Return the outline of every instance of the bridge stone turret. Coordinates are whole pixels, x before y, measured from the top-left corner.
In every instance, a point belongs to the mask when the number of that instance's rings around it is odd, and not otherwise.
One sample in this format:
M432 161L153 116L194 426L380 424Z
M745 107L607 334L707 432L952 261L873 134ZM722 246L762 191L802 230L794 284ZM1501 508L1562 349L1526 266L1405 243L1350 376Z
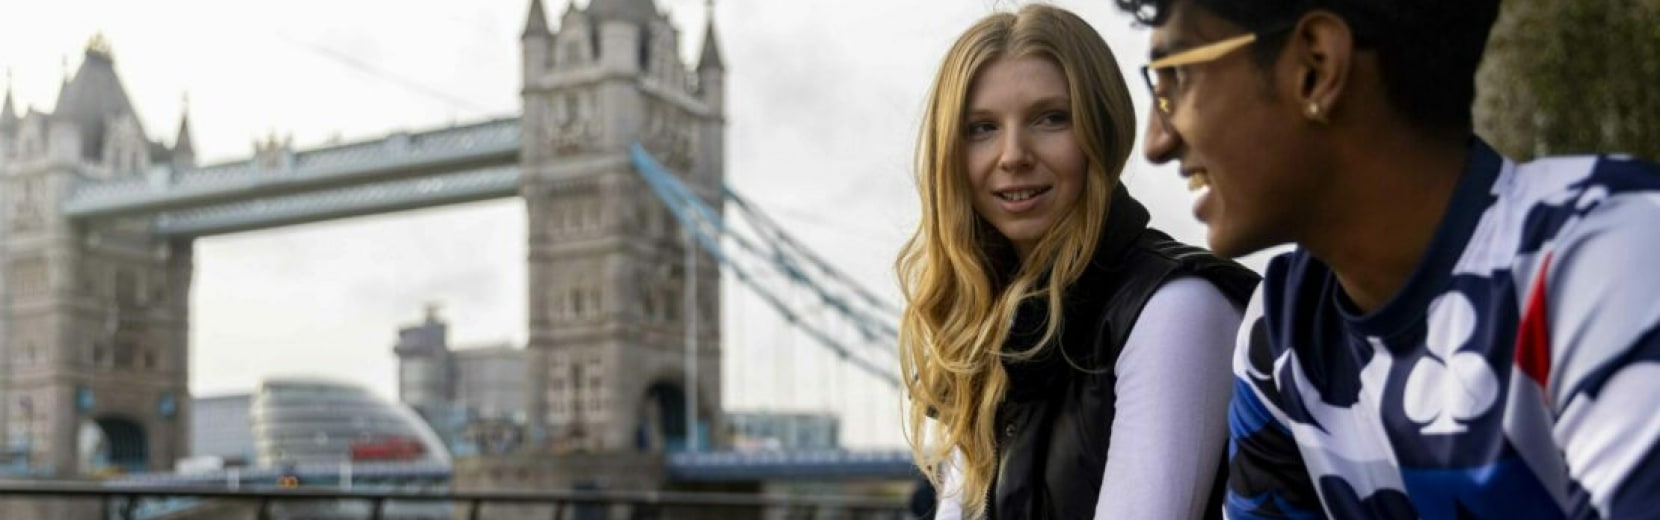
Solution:
M115 70L113 50L102 37L94 37L72 79L66 78L53 112L16 114L9 91L0 113L0 309L0 445L8 455L22 456L33 470L49 476L67 477L115 469L134 471L167 469L188 451L187 304L192 263L191 242L156 237L144 220L73 221L61 209L77 184L145 175L148 170L172 164L176 155L192 162L187 133L173 148L148 139ZM99 440L93 444L75 442L84 432Z
M635 172L627 154L630 145L638 141L718 210L724 160L723 72L711 22L700 68L693 69L679 58L679 32L650 0L592 0L584 10L568 5L550 29L541 0L533 0L521 42L524 62L520 192L528 211L529 342L527 411L533 457L501 462L518 469L492 471L463 462L457 468L457 488L550 489L581 487L648 489L663 486L662 454L684 448L689 436L685 400L695 391L699 444L709 448L711 434L723 431L720 397L719 268L706 256L687 269L684 234L674 217ZM697 319L697 381L694 389L685 376L687 318ZM689 275L696 284L696 313L686 310L685 280Z

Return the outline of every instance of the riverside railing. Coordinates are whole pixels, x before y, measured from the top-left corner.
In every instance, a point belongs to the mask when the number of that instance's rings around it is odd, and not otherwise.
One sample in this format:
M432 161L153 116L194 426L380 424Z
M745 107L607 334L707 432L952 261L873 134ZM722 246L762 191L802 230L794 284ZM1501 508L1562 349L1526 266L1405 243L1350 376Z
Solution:
M393 503L447 505L461 518L482 519L495 517L488 509L511 508L520 511L513 516L522 518L526 507L544 508L551 519L616 518L618 514L631 519L718 518L849 519L910 519L903 499L891 498L650 491L555 491L535 493L499 492L450 492L352 491L315 488L275 489L254 489L119 487L80 483L11 483L0 484L0 496L10 500L35 498L99 500L103 519L136 520L151 516L143 514L146 502L154 503L185 500L254 504L257 519L283 518L273 506L358 503L368 506L361 519L390 520L406 516L388 510ZM167 516L177 515L181 511L173 510Z

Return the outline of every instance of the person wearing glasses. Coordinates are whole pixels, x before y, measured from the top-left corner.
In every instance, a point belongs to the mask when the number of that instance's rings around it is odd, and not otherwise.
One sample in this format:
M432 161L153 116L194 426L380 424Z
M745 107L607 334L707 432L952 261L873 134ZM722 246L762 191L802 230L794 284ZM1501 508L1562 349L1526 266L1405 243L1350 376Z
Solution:
M1660 167L1624 156L1555 157L1519 164L1500 155L1473 133L1471 115L1475 74L1498 9L1498 0L1331 0L1303 2L1256 0L1116 0L1151 27L1151 60L1143 74L1155 100L1143 151L1154 162L1176 162L1197 194L1194 214L1209 225L1208 243L1219 255L1238 256L1286 243L1297 248L1272 260L1246 314L1235 356L1226 510L1231 518L1655 518L1660 512L1660 290Z
M1037 5L983 18L959 37L943 59L927 102L916 155L922 219L896 265L906 299L900 330L900 354L910 412L905 426L918 463L939 491L938 518L1198 518L1219 516L1226 406L1231 390L1228 354L1246 299L1258 280L1253 272L1148 228L1149 214L1118 181L1137 133L1129 92L1106 43L1088 24L1067 10Z

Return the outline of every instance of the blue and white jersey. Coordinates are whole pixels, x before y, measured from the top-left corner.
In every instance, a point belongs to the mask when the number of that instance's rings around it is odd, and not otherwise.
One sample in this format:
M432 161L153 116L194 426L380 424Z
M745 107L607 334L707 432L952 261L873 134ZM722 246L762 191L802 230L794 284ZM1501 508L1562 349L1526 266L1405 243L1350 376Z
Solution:
M1234 361L1235 396L1230 408L1229 481L1226 510L1231 518L1660 518L1660 249L1660 168L1620 157L1563 157L1513 164L1476 139L1465 172L1424 259L1398 295L1371 313L1357 313L1327 267L1301 250L1273 259L1246 315Z

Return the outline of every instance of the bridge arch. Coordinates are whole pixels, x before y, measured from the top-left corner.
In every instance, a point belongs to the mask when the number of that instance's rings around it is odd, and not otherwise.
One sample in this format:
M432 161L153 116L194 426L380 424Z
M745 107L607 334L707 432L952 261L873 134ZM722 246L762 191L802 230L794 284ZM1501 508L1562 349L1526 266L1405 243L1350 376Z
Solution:
M683 378L679 373L671 375L662 375L647 380L638 394L634 411L633 446L636 451L651 453L675 453L687 450L690 424L686 416L686 400L688 396ZM712 426L715 419L709 396L700 394L698 405L698 448L705 449L720 444L709 437L718 430Z
M149 434L142 423L122 415L106 414L82 420L77 437L80 457L79 466L82 474L95 475L115 473L140 473L148 471L149 453Z

